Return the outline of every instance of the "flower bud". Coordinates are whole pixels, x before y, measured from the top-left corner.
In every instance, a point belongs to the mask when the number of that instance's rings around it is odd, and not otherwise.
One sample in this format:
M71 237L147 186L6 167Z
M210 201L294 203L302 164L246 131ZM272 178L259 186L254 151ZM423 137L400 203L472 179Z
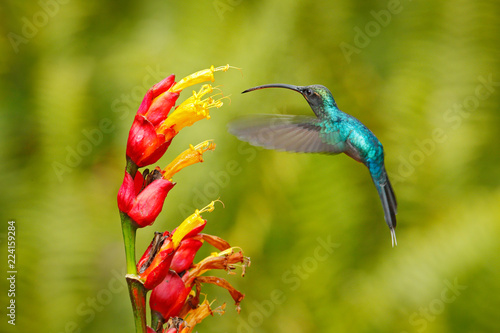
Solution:
M171 317L177 316L180 312L190 291L191 288L186 288L182 280L177 273L173 271L169 271L164 280L157 286L153 289L150 298L150 306L151 310L160 313L166 322Z
M161 211L163 206L164 201L168 193L175 184L169 180L161 178L153 181L143 189L144 181L143 175L137 172L133 180L131 174L125 173L124 180L118 194L118 206L121 212L125 213L140 227L144 227L154 222L154 221Z

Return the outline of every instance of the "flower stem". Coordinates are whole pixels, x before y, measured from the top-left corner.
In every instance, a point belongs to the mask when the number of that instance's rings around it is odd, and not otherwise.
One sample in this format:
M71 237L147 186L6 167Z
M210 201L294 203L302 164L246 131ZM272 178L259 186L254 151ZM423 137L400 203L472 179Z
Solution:
M120 214L122 225L122 230L124 241L126 258L127 270L127 274L137 275L137 271L135 257L135 243L137 226L135 222L131 220L127 214L120 212Z
M136 333L147 333L146 320L146 295L147 291L144 287L141 281L139 281L135 275L127 275L126 278L132 303L135 325L136 329Z
M127 155L126 160L126 172L128 173L134 178L136 173L138 169L137 163L136 165Z
M127 274L126 278L132 305L136 330L136 333L146 333L146 290L143 285L138 279L135 256L135 245L137 225L127 214L120 212L125 249L127 270Z

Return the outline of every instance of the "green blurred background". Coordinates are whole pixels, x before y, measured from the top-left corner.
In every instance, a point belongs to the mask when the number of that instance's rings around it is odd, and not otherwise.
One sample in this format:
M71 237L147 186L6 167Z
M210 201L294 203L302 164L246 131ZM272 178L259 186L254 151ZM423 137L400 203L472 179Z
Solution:
M174 177L177 185L170 193L155 225L138 231L138 253L147 246L155 230L172 229L195 209L220 196L226 206L204 216L209 220L205 230L243 248L253 261L245 277L231 276L227 278L247 295L237 316L228 293L208 286L205 290L215 305L228 303L226 316L206 319L196 330L203 332L500 332L500 264L498 259L500 230L499 106L500 98L500 3L496 1L346 1L323 2L270 0L160 1L109 1L43 0L1 2L0 76L1 115L0 122L0 173L1 267L7 272L7 221L16 220L17 234L16 327L6 324L7 279L1 278L1 332L133 332L131 307L122 280L125 262L116 197L123 176L125 144L133 117L148 87L172 72L181 77L206 67L229 64L243 68L216 74L216 82L232 100L221 109L212 111L212 117L180 132L158 165L163 166L190 144L211 138L218 144L216 151L206 154L205 163L192 166ZM365 167L344 156L290 154L253 148L227 133L226 124L235 117L252 113L312 114L300 95L284 90L268 90L240 96L242 90L257 85L276 82L304 85L317 83L329 86L340 108L361 120L378 136L386 150L386 163L399 201L398 248L390 248L390 236L376 192ZM198 259L213 251L206 244ZM112 125L104 131L103 122Z

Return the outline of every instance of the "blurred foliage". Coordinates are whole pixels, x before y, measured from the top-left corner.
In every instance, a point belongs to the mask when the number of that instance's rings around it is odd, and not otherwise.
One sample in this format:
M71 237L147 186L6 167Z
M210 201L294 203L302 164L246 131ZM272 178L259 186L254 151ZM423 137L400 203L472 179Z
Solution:
M1 320L1 332L133 332L132 313L125 286L121 283L125 265L116 197L123 176L125 143L134 114L147 89L172 71L179 78L207 66L230 64L244 70L216 74L216 82L231 99L222 109L213 111L211 121L202 121L180 133L159 165L165 165L189 144L212 138L219 144L215 152L206 155L205 162L181 171L156 224L138 232L138 249L144 249L155 230L171 229L195 209L220 196L226 206L208 215L207 233L216 234L243 248L253 261L244 279L229 279L246 294L239 317L229 303L224 318L208 318L197 329L202 332L499 332L500 286L500 204L499 106L500 98L500 2L483 0L387 1L213 1L3 1L0 11L0 90L2 114L0 121L0 206L2 267L6 259L6 221L17 221L17 319L15 328ZM228 120L249 113L311 113L302 97L289 91L272 90L240 95L241 91L252 86L275 82L303 85L317 83L330 87L340 108L366 123L385 145L386 161L399 201L398 247L392 250L379 199L364 167L345 156L301 155L262 150L240 142L225 131ZM207 288L208 298L230 303L229 295L217 289ZM2 278L0 302L4 310L8 301L6 280ZM326 242L335 243L328 253L317 247ZM58 176L54 163L68 166ZM71 155L70 150L81 150L81 161ZM111 129L105 131L102 122L110 121Z

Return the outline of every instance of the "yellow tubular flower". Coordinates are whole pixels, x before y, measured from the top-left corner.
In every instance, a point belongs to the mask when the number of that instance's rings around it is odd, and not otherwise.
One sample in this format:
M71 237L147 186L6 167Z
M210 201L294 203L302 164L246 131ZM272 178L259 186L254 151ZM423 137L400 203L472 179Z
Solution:
M198 227L204 224L205 222L201 216L201 213L208 212L212 212L215 208L214 206L215 202L220 200L215 200L200 210L195 210L195 212L183 221L175 231L172 237L172 241L175 249L186 235L193 230Z
M238 247L232 247L230 248L218 253L214 252L195 265L193 269L190 273L191 276L199 276L210 270L215 269L222 269L226 270L230 274L235 274L231 272L237 267L242 267L242 276L246 275L245 274L246 267L250 266L250 258L243 256L242 248Z
M169 180L171 180L172 176L184 168L188 166L199 162L203 162L203 153L209 150L214 150L216 146L212 140L207 140L195 146L190 145L190 148L186 150L176 157L162 172L162 178Z
M195 84L209 81L214 83L214 72L221 71L225 72L231 68L240 69L235 67L228 65L218 67L216 68L212 65L209 69L205 69L192 74L185 77L175 84L169 89L169 92L179 92L184 89Z
M203 303L202 303L196 308L189 311L184 317L184 322L181 328L180 333L191 333L196 325L200 323L207 317L216 313L220 315L224 314L226 305L224 304L220 306L215 309L211 309L211 304L205 299Z
M176 108L159 127L158 131L165 134L165 139L167 140L176 135L182 128L193 125L196 122L205 118L210 119L209 108L220 108L223 104L222 99L216 100L210 97L202 99L203 96L214 91L212 85L206 84L208 85L203 85L199 92L193 92L193 95L187 99Z

